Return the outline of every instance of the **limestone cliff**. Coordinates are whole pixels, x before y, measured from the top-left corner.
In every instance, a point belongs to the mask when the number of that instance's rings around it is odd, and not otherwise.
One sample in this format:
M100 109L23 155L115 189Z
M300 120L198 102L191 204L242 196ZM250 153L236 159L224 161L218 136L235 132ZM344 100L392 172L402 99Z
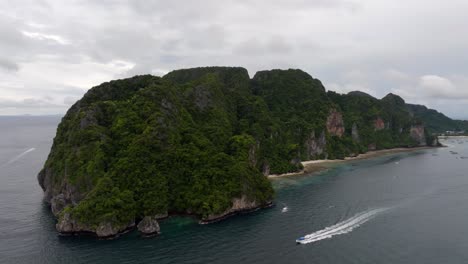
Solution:
M204 224L216 222L221 220L234 214L236 214L244 212L248 212L250 211L259 209L261 207L267 207L271 205L271 202L266 204L262 203L258 203L257 201L249 199L248 197L244 196L243 196L239 198L234 198L232 201L232 206L223 212L219 214L212 214L205 217L200 220L200 223Z
M329 116L327 118L326 125L328 133L335 136L342 137L345 131L345 129L342 114L335 109L331 109Z
M410 134L411 138L417 142L419 146L423 146L427 145L427 143L425 133L425 129L423 125L412 125L410 129Z
M378 117L378 118L374 120L374 129L377 131L382 130L386 128L386 125L382 118Z
M324 152L326 148L326 141L325 132L323 131L321 132L319 137L315 137L315 131L313 131L308 138L305 143L306 147L306 156L307 160L319 158Z

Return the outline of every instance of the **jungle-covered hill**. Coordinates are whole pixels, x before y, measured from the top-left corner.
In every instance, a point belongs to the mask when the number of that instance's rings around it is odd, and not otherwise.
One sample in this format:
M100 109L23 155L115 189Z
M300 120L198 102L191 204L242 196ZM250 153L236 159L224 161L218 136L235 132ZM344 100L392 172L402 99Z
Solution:
M162 77L146 75L107 82L92 88L69 109L59 125L50 154L38 178L53 212L58 218L57 230L64 233L90 232L102 237L117 235L139 223L138 228L143 233L158 232L157 220L171 214L192 214L206 222L213 221L243 210L251 210L271 204L275 193L266 175L297 171L302 168L301 161L315 159L339 159L378 149L433 145L438 143L430 132L436 126L414 106L408 106L400 96L390 94L381 99L359 92L340 94L326 90L320 81L303 71L294 69L261 71L250 78L246 69L238 67L206 67L173 71Z

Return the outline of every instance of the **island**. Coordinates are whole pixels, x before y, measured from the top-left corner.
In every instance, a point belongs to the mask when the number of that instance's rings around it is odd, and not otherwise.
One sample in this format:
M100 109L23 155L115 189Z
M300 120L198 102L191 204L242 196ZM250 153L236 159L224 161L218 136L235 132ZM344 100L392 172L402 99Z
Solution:
M251 79L246 69L239 67L204 67L190 69L175 70L162 77L144 75L107 82L92 88L70 108L59 124L49 156L38 176L38 181L44 192L44 199L57 219L56 229L63 234L92 234L102 238L115 237L135 228L145 236L160 233L158 221L172 215L190 215L199 219L200 223L211 223L235 214L272 206L275 192L267 175L302 171L302 161L322 159L342 159L375 150L439 145L431 123L433 110L420 106L409 105L400 97L390 93L381 100L359 91L342 94L326 90L320 81L299 69L259 71Z

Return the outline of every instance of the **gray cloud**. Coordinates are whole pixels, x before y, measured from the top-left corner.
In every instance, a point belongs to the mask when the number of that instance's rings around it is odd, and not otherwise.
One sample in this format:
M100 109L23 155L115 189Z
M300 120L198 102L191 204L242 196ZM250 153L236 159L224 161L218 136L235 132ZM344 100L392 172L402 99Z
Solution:
M0 58L0 69L3 69L9 71L17 71L19 68L19 66L15 63L5 59Z
M33 112L36 107L42 111L58 111L62 113L89 88L107 80L147 73L161 75L173 69L209 65L233 65L247 67L251 76L258 70L277 68L300 68L321 79L327 88L343 92L360 89L379 97L391 92L399 92L408 101L425 103L453 116L460 113L468 90L467 55L468 38L462 25L468 24L468 18L464 12L468 7L468 2L461 0L406 1L338 0L211 0L195 1L131 0L76 1L40 0L17 0L14 6L4 0L0 4L0 100L6 106L0 109L0 114Z

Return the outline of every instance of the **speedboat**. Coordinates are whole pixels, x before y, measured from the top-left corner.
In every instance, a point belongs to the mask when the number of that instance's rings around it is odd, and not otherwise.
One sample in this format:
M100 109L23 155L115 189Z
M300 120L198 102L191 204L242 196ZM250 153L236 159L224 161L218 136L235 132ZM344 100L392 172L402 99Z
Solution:
M296 238L296 243L299 244L301 244L305 241L305 237L301 237L297 239Z

